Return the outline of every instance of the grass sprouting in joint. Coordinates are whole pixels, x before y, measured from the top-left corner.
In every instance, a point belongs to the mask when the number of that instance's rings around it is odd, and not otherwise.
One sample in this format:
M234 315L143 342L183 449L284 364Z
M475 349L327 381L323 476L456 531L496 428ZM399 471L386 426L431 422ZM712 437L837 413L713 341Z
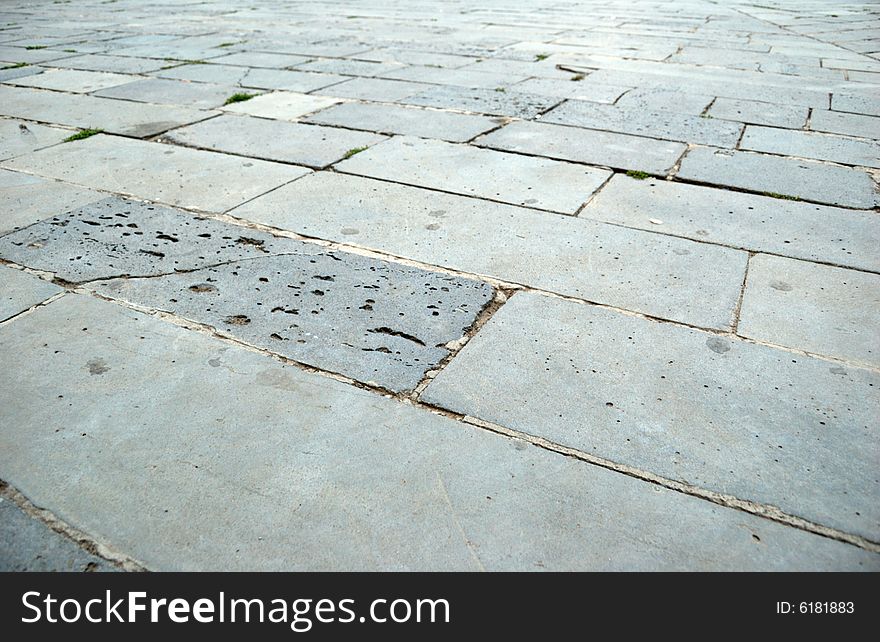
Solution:
M95 135L104 132L100 129L94 129L90 128L88 129L84 129L64 139L63 142L70 142L85 139Z

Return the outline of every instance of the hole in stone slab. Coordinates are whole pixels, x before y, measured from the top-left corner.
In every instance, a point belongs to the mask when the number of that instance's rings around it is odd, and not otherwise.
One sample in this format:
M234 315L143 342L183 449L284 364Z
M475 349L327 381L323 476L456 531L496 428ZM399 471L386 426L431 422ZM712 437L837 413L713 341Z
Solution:
M241 326L249 324L252 321L245 315L230 315L225 318L225 322L230 325L236 325Z

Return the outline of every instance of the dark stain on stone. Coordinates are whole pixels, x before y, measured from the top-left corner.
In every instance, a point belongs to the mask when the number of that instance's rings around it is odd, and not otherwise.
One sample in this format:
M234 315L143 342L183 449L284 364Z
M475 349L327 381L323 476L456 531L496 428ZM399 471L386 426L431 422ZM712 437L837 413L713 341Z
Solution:
M90 375L102 375L111 370L104 360L100 358L95 358L87 362L86 367L88 368Z
M711 337L706 340L706 344L708 348L714 352L719 354L723 354L729 351L730 347L729 342L719 337Z

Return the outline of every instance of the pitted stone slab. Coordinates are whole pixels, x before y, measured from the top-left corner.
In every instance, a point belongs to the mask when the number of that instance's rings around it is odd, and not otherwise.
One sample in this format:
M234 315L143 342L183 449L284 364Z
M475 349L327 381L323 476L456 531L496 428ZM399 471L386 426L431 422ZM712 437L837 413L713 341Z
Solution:
M49 528L46 524L28 515L10 500L0 497L0 572L108 572L116 569L102 559L85 551L73 541Z
M878 194L870 175L863 170L826 164L814 161L766 155L756 153L697 147L689 150L682 161L677 177L725 186L736 187L753 191L792 196L822 203L870 210L878 201Z
M169 105L154 105L109 99L87 95L72 94L29 88L0 85L0 114L15 117L82 128L98 128L107 132L136 137L147 137L175 127L205 119L216 113Z
M92 297L69 296L0 330L0 406L11 421L0 422L0 474L31 499L97 539L157 570L569 570L878 570L880 556L862 549L689 496L510 439L299 369Z
M243 341L322 369L337 372L362 382L375 384L394 391L413 389L430 368L450 353L445 344L459 339L494 294L488 284L348 254L317 251L316 246L300 243L297 254L268 257L149 279L122 279L95 284L95 289L105 295L148 307L161 309L218 329Z
M0 265L0 321L3 321L63 291L60 287L27 273L8 267Z
M687 147L681 143L663 141L610 132L590 130L538 122L527 122L521 121L512 123L477 140L477 145L500 150L526 153L564 160L603 165L623 169L633 169L659 174L667 172L684 152Z
M518 92L511 88L501 92L490 89L467 88L452 86L439 86L401 100L408 104L473 112L530 119L559 103L563 99L556 97Z
M341 159L353 148L364 148L385 140L385 136L336 128L236 115L225 115L175 130L164 136L163 140L186 145L269 160L300 164L321 169Z
M67 213L56 216L0 238L0 257L31 268L48 271L69 282L80 282L126 275L135 276L156 275L286 251L300 251L303 243L209 219L200 218L178 210L116 197L109 197Z
M514 295L430 384L420 398L438 406L529 433L604 458L707 489L778 507L782 511L876 541L880 535L880 481L876 473L880 450L876 419L880 374L748 342L529 293Z
M340 171L484 198L558 212L573 214L609 177L610 171L547 159L530 157L438 141L398 136L351 157L334 166Z
M880 275L767 255L756 255L750 260L748 276L744 293L738 333L744 336L775 344L880 368Z
M781 199L721 189L655 179L640 180L617 174L579 214L579 218L589 218L640 229L742 248L753 251L766 252L880 272L880 231L876 213Z
M735 146L742 130L742 125L725 121L702 118L697 116L666 111L644 111L637 109L626 109L611 105L571 100L553 109L543 116L542 121L600 130L652 137L669 140L731 148Z
M222 212L308 173L305 168L158 143L101 135L96 135L83 140L68 143L3 162L8 168L136 197L158 201L174 206L188 207L208 211Z

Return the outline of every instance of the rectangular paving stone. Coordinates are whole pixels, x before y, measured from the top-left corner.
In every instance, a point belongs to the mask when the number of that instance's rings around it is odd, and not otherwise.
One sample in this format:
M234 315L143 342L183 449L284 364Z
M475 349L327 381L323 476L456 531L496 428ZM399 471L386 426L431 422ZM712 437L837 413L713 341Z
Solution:
M880 116L880 105L878 102L876 93L873 95L858 93L835 92L832 96L831 103L831 109L836 111L845 112L850 112L875 116Z
M880 143L874 141L860 140L833 135L801 131L795 131L753 126L747 126L739 148L750 150L836 162L846 164L880 168Z
M151 75L161 78L165 78L203 83L212 83L224 85L236 85L254 69L246 67L220 64L199 63L182 64L153 71Z
M336 168L340 171L516 204L565 213L574 213L610 175L608 171L544 159L534 158L442 142L400 136L389 140L339 163Z
M106 296L144 306L161 309L213 327L244 342L302 362L396 392L414 389L429 370L450 354L446 344L459 340L494 294L492 287L484 283L350 254L323 251L311 244L291 242L288 254L224 264L191 272L147 279L123 279L97 283L92 287Z
M836 166L813 161L779 157L754 153L706 148L693 148L686 154L677 174L679 178L767 193L797 197L821 203L864 209L872 208L878 201L874 185L869 174L859 169Z
M305 115L341 102L340 100L336 99L284 91L278 91L254 97L246 101L234 103L221 108L225 111L281 120L295 120Z
M746 254L714 246L563 216L550 218L542 212L342 174L319 172L265 195L231 212L233 216L318 238L344 242L431 264L508 281L701 326L721 329L730 328L745 272Z
M712 102L714 97L707 94L699 94L687 92L648 87L650 88L637 88L627 92L615 103L618 107L630 110L635 110L651 112L662 111L669 111L696 116L700 116Z
M503 92L490 89L478 89L449 86L438 86L402 100L409 104L495 115L515 117L525 119L532 119L560 102L560 98L519 92L512 88Z
M71 57L71 53L50 49L27 49L24 47L17 47L0 45L0 60L3 60L16 63L23 63L36 64L59 59Z
M880 368L880 275L760 254L751 258L738 329L740 335L775 344Z
M170 132L162 137L163 141L268 160L299 164L321 169L341 159L351 150L365 148L387 139L381 135L343 130L337 128L233 115L225 115Z
M708 111L708 115L714 118L754 124L796 129L802 128L806 121L809 108L793 105L785 105L747 100L718 97ZM814 115L820 110L814 110Z
M28 66L20 67L11 65L7 67L0 64L0 82L8 81L40 73L42 68L34 66Z
M103 72L66 69L50 69L38 74L16 79L11 83L16 85L78 93L86 93L130 82L137 79L137 76Z
M345 103L322 111L304 120L311 122L369 131L437 139L453 142L466 142L480 134L498 126L497 119L474 115L447 112L392 105L383 105L359 103Z
M810 121L810 130L876 139L880 139L880 118L866 115L837 112L826 110L813 110Z
M0 323L30 308L63 291L60 287L32 275L16 269L0 265Z
M97 128L112 133L135 137L148 137L178 126L202 120L213 113L184 107L141 104L90 96L0 85L0 115L15 117L82 128Z
M735 147L743 128L740 124L665 111L645 111L637 109L624 109L616 106L572 100L554 108L542 117L542 121L561 124L678 141L722 147Z
M0 572L106 572L116 570L107 561L86 551L71 539L54 531L41 521L28 515L10 500L0 497Z
M241 90L235 86L196 82L190 82L161 78L149 78L138 80L95 92L96 96L140 102L157 104L180 105L203 109L209 109L222 106L227 98Z
M278 53L260 52L239 52L223 55L222 50L218 50L219 57L211 58L214 63L226 65L253 67L278 68L284 68L301 65L311 59L306 56Z
M186 212L113 196L100 199L73 210L56 212L52 217L0 238L0 257L28 267L52 273L68 282L77 283L121 276L153 276L180 271L191 271L202 267L286 252L302 251L300 242L210 219L201 218Z
M727 190L655 179L639 180L622 175L615 175L580 213L580 217L708 242L737 247L757 252L767 252L808 260L827 262L861 269L880 272L880 232L875 213L786 200Z
M285 183L305 175L307 169L156 143L101 135L89 138L16 158L2 163L6 168L70 182L80 185L158 201L172 205L221 212Z
M504 87L525 79L527 75L515 75L509 70L505 72L488 72L473 70L468 68L460 69L453 69L425 66L410 66L386 71L375 74L387 78L430 83L441 85L493 90L497 88Z
M880 532L880 485L876 473L880 442L874 429L880 374L683 327L651 321L592 306L522 292L513 296L433 381L420 398L429 403L541 437L625 465L743 499L774 506L789 514L876 541Z
M86 54L69 57L51 62L53 67L99 71L126 74L138 74L152 72L172 64L166 61L156 59L97 54Z
M685 144L643 138L610 132L590 130L538 122L513 122L477 140L475 144L495 149L544 156L557 159L603 165L623 169L631 169L661 174L670 170L686 149Z
M105 198L104 194L69 184L44 179L36 176L0 169L0 235L29 225L38 221L70 210L90 202Z
M603 103L613 103L631 88L626 87L598 84L586 80L574 81L570 78L566 80L547 78L530 78L510 86L510 90L524 93L570 99L577 99Z
M255 68L250 68L240 82L241 86L268 89L281 90L306 93L334 85L346 81L347 77L334 74L286 70Z
M392 102L405 99L432 87L428 84L377 78L352 78L343 82L327 87L315 92L323 95L364 100L388 102Z
M68 130L46 126L35 123L26 123L21 121L8 119L0 119L0 160L4 160L59 143L75 132Z
M360 60L336 59L326 59L307 62L297 66L297 70L327 73L339 75L372 77L384 74L405 67L399 63L387 62L383 63Z
M0 476L16 485L32 501L155 570L572 570L659 570L878 569L877 554L688 496L518 442L272 360L103 301L70 295L0 330L0 403L14 420L0 426ZM136 506L124 498L131 487L143 490ZM192 409L186 422L180 422L180 407ZM56 389L65 399L43 403ZM123 403L106 403L111 394Z

